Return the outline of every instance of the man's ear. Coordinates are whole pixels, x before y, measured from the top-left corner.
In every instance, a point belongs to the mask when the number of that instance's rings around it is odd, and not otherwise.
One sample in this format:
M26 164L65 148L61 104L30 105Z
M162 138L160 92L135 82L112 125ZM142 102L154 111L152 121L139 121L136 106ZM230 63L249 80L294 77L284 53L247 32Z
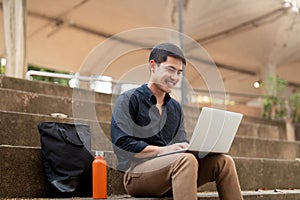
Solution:
M149 63L150 71L153 72L155 68L156 63L155 62L154 60L150 60Z

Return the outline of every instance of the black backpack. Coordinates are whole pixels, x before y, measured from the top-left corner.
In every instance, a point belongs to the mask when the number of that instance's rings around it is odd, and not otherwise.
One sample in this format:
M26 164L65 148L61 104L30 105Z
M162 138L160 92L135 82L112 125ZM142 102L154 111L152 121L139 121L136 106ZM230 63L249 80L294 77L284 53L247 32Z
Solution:
M40 136L42 152L42 158L46 176L48 181L58 192L51 195L55 196L57 195L66 197L71 196L83 196L87 197L91 196L92 190L92 167L93 157L90 152L91 148L91 137L89 125L79 124L71 124L51 122L43 122L38 125Z

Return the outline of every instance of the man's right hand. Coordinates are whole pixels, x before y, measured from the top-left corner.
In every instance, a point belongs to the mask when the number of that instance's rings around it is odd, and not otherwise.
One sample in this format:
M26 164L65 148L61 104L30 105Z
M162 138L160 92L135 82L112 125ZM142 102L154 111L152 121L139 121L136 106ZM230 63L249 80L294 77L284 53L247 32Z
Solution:
M177 143L163 147L162 151L158 154L173 152L174 151L175 151L183 149L186 149L188 147L188 143Z
M158 154L167 153L174 151L175 151L187 148L188 147L188 143L176 143L171 145L165 146L159 146L149 145L146 147L140 152L136 154L135 155L136 158L141 158L154 157L158 155Z

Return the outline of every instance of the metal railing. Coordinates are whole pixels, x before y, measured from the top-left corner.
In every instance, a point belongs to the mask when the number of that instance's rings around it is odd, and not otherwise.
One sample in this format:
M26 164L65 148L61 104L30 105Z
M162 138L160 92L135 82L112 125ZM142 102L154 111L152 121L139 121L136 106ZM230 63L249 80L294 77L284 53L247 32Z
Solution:
M262 102L263 96L259 95L228 92L224 93L224 91L211 91L203 89L190 89L192 88L186 90L187 100L187 105L199 106L200 105L205 105L209 106L213 104L225 105L228 107L239 107L244 110L249 109L249 110L254 109L261 110L262 106ZM80 81L90 82L84 86L89 85L88 89L93 90L96 92L111 94L118 94L129 89L136 87L142 83L127 82L123 81L121 82L114 80L110 77L104 76L82 76L78 73L72 74L62 74L49 72L35 71L31 70L26 73L26 78L29 80L33 80L33 76L51 77L54 78L69 79L69 86L73 88L80 88ZM181 101L181 92L179 87L175 87L172 93L175 98L179 101ZM221 98L214 98L220 94ZM257 114L251 114L254 115L262 115L256 111Z

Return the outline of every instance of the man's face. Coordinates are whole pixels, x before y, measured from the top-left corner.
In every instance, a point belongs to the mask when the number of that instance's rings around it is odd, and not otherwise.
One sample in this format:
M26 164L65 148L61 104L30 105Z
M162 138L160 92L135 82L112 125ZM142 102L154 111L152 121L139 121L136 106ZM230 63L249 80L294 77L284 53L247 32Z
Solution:
M182 60L177 58L168 56L165 62L163 62L159 64L155 63L152 59L150 62L150 65L152 72L151 80L150 81L155 84L158 88L164 92L170 93L171 91L174 87L180 80L182 75L183 65Z

